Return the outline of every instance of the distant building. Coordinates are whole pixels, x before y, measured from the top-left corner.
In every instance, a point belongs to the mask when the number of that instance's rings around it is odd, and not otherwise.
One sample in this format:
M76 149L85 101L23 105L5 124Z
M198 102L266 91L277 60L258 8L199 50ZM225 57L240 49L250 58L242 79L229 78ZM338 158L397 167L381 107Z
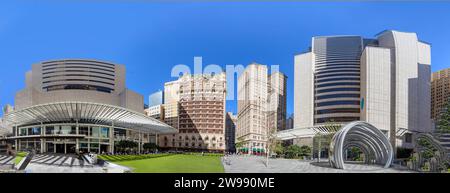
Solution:
M221 152L225 151L225 119L226 87L226 77L224 72L219 74L213 75L200 74L198 75L184 75L177 80L165 84L165 104L163 104L164 118L164 122L169 125L178 129L179 134L166 135L160 136L159 141L160 146L167 149L185 150L194 151L204 151Z
M440 114L448 102L450 98L450 68L448 68L433 73L431 79L431 118L436 122L438 119Z
M236 151L235 146L235 132L236 128L237 116L232 114L231 112L228 112L226 116L225 138L226 146L226 151L229 152L234 152Z
M267 141L268 140L267 136L269 132L273 132L285 129L286 123L286 76L278 71L269 76L267 66L255 63L250 64L238 78L238 107L236 135L236 143L243 143L243 148L237 151L253 154L251 153L262 153L266 151Z
M163 91L159 91L154 93L149 96L149 102L148 106L151 107L163 104L164 102L164 93Z
M287 118L286 123L286 129L293 129L294 127L294 115L292 114Z
M280 72L276 72L269 75L268 80L268 102L269 100L268 107L268 128L277 131L286 130L286 115L287 81L287 76Z
M144 110L147 116L163 121L164 119L164 112L163 105L155 105L157 106L152 106Z

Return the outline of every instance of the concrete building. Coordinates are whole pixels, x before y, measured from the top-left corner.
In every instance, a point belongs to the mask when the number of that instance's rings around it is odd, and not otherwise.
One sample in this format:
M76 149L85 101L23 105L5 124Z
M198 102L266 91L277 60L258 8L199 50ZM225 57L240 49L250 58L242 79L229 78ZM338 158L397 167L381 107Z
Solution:
M364 120L374 125L388 135L394 147L412 148L412 134L420 132L429 132L431 128L431 121L429 117L430 107L430 79L431 49L429 44L419 41L415 33L402 32L390 30L386 30L376 35L376 39L366 39L360 36L333 36L313 37L311 50L295 56L295 71L294 128L301 128L311 127L330 123L345 123L356 120Z
M175 129L159 121L144 115L144 109L143 96L126 88L125 83L125 66L106 62L90 60L69 59L48 61L32 65L32 70L26 73L26 87L15 95L15 108L4 114L4 121L13 128L13 137L7 138L15 141L14 147L19 151L35 149L39 152L72 153L81 151L98 153L109 152L115 152L114 145L116 141L125 140L133 140L139 143L138 151L141 151L142 144L150 141L150 134L177 132Z
M144 110L146 115L150 117L154 118L161 121L164 121L164 109L162 103L161 105L151 106L148 108Z
M226 151L229 152L235 152L236 150L235 146L236 130L237 116L230 112L229 111L226 115L226 122L225 133Z
M442 110L446 105L450 99L450 68L448 68L433 73L431 79L431 118L435 121L437 121Z
M197 151L212 151L221 152L225 151L226 146L225 141L225 126L226 84L226 77L224 72L219 74L213 75L200 74L198 75L183 75L178 80L171 82L165 84L165 100L166 104L163 105L165 114L164 121L168 124L178 128L179 134L165 135L160 137L160 146L169 149Z
M268 113L268 128L277 131L286 130L286 116L287 82L287 78L284 74L279 72L275 72L268 76L268 98L269 102Z
M254 63L250 64L238 78L238 117L236 133L236 139L237 143L243 143L243 147L238 151L251 153L260 152L264 152L267 147L268 133L270 133L285 129L286 125L286 81L287 77L283 74L279 72L274 73L269 76L267 67L264 65Z

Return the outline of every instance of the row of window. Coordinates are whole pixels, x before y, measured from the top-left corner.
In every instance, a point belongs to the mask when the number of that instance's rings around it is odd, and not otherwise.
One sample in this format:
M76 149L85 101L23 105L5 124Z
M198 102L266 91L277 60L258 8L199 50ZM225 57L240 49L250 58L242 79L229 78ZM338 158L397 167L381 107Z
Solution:
M79 129L79 134L88 136L93 137L105 138L109 138L109 129L108 127L86 126L80 126ZM75 135L76 133L76 126L64 125L58 125L54 126L45 126L45 134L48 135ZM37 135L41 135L42 131L42 128L38 126L39 127L20 128L19 131L19 136Z
M344 68L349 69L360 69L359 65L351 64L328 64L326 65L316 66L316 68L315 68L317 71L327 69L340 69Z
M323 114L340 113L360 113L360 109L358 108L335 108L337 109L332 109L318 110L317 109L316 114L321 115L319 114Z
M327 89L317 90L316 92L317 94L330 92L343 91L360 91L360 88L330 88L332 89Z
M102 72L87 70L57 70L59 71L55 71L43 72L43 75L59 73L66 73L70 72L81 73L90 73L101 74L110 76L114 77L116 75L114 74L113 74Z
M80 69L78 68L89 69L100 70L114 73L115 71L110 69L106 69L100 68L92 67L92 65L89 65L89 67L75 66L64 66L48 67L49 68L44 67L43 70L44 71L52 70L57 69Z
M361 84L358 82L338 82L336 83L330 83L317 85L316 88L319 88L333 86L346 86L348 85L353 86L353 85L357 86Z
M316 119L316 123L320 123L335 122L347 122L356 121L360 119L359 117L331 117L327 118L320 118Z
M100 81L96 80L82 79L56 79L58 80L54 80L44 81L43 84L51 83L56 82L71 81L81 81L100 83L109 85L114 86L114 84L109 82Z
M347 76L358 77L361 75L358 73L342 73L337 74L333 74L323 75L318 75L317 74L316 79L328 77L343 76Z
M73 84L66 84L62 85L55 85L43 87L43 89L47 91L66 90L91 90L108 93L110 93L115 90L110 88L100 86L92 85Z
M359 69L353 70L349 69L345 69L331 70L325 69L327 70L323 70L316 72L316 75L324 74L328 73L341 72L360 72L360 70Z
M116 79L106 77L93 75L79 74L63 74L65 75L60 75L46 76L42 78L45 79L57 77L67 77L71 76L82 77L87 77L98 78L105 79L113 81Z
M316 80L316 83L328 82L333 81L351 80L355 80L359 81L361 79L358 77L341 77L337 78L333 78L325 79Z
M339 105L359 105L360 103L360 101L346 100L342 100L344 101L336 101L322 102L316 103L316 107L326 106Z
M329 94L331 95L327 95L317 96L316 99L319 100L325 99L336 98L358 98L361 96L358 94Z

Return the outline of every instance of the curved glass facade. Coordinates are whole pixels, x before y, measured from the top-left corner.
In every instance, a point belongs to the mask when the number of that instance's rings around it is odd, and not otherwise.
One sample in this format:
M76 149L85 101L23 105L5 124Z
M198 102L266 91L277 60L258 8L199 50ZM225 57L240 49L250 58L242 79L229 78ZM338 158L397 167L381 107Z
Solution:
M312 51L315 55L314 88L315 99L314 108L321 107L320 110L315 110L314 116L320 115L320 118L315 118L313 123L338 122L346 122L355 120L359 120L359 116L353 115L359 113L360 95L360 58L363 46L363 39L359 36L330 36L328 37L314 37L313 42L313 47ZM344 108L335 108L340 105L351 106ZM326 102L320 100L326 99ZM333 93L335 92L342 92L340 93Z
M131 129L114 127L106 125L92 124L62 123L54 123L50 124L46 124L30 126L18 127L18 135L17 144L18 151L31 150L37 150L41 149L45 152L52 153L76 153L77 148L81 152L88 152L99 153L114 152L115 148L111 146L116 142L122 140L129 140L137 142L146 143L152 142L152 134L139 132Z

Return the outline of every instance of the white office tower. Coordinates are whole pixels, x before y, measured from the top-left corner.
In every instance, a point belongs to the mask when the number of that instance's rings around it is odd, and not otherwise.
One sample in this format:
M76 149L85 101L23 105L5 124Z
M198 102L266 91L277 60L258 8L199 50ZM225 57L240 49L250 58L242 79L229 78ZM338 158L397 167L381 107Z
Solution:
M332 123L340 123L344 124L356 120L365 120L380 129L388 135L394 147L413 148L412 138L415 133L431 131L430 106L430 63L431 53L429 44L419 41L415 33L410 33L387 30L379 33L375 39L365 39L359 36L337 36L313 37L310 51L295 56L295 77L294 122L295 128L309 127Z
M396 133L397 139L395 143L396 147L400 147L413 148L411 143L413 134L419 132L431 132L431 120L430 116L431 112L431 88L430 84L431 78L431 47L429 44L419 41L416 33L412 33L393 31L382 31L377 37L379 46L389 48L391 52L391 105L391 131Z

